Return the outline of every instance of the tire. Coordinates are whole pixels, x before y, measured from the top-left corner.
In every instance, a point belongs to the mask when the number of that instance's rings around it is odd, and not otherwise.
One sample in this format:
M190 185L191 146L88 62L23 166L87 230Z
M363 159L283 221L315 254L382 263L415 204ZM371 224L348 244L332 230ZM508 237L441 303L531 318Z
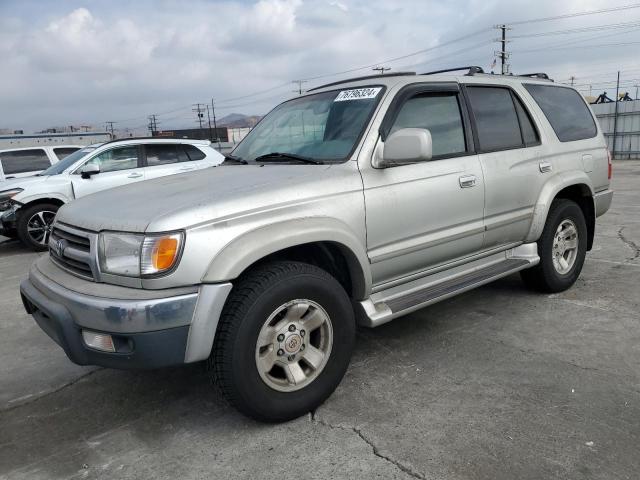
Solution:
M227 400L245 415L264 422L279 422L294 419L318 407L331 395L342 379L348 367L355 339L355 320L349 297L337 280L325 271L315 266L299 262L281 261L266 264L256 268L239 278L228 298L220 318L209 365L209 372ZM298 383L291 383L289 373L298 372ZM325 351L322 361L318 361L317 351ZM290 360L289 351L294 351L297 345L299 349ZM275 358L271 371L266 366ZM291 367L295 362L301 369ZM315 361L307 364L307 357ZM303 331L306 324L310 332ZM318 368L310 368L313 362ZM305 378L299 376L300 370Z
M18 212L18 216L16 224L17 236L24 245L35 251L43 251L47 250L52 223L59 206L55 204L47 203L39 203L22 209Z
M573 201L566 199L555 199L551 205L542 234L537 242L540 261L536 266L522 271L521 276L525 284L529 287L540 292L553 293L564 291L571 287L579 276L583 266L587 249L587 229L584 215L580 207ZM571 233L573 226L578 237L574 239ZM576 243L576 247L572 257L570 253L571 247ZM557 237L565 238L569 240L558 240Z

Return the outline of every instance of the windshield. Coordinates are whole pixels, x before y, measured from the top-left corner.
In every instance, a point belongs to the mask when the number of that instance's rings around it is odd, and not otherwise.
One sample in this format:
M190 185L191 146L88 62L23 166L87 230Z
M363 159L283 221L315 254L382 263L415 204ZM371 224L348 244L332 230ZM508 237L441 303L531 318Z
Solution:
M275 108L252 130L233 152L234 158L253 161L258 157L274 153L283 154L292 154L325 162L338 162L345 161L354 148L369 120L374 109L382 94L383 87L368 87L362 88L338 90L305 96L288 101Z
M61 173L81 159L89 153L95 150L98 147L92 146L88 146L69 155L62 160L59 161L40 173L39 176L57 175Z

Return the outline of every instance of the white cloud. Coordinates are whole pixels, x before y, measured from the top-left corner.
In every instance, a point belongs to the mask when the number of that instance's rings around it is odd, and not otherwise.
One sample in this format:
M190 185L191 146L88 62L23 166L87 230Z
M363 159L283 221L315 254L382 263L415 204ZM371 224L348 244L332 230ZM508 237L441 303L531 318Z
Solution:
M192 124L191 103L240 96L304 78L353 68L422 49L500 22L611 6L603 0L591 1L588 7L578 0L565 3L543 0L534 3L481 0L446 2L427 0L260 0L256 2L191 0L178 2L171 0L133 2L121 0L83 4L72 0L44 4L4 0L0 6L0 57L4 59L0 76L0 127L40 128L56 124L87 123L134 118L123 125L144 124L146 115L184 107L182 111L159 117L164 124ZM622 48L609 51L546 51L512 56L514 70L551 70L553 74L584 76L590 71L586 64L621 61L631 65ZM396 70L407 66L421 71L461 63L477 63L487 67L497 46L491 43L497 32L487 31L471 40L390 64ZM220 106L221 114L236 110L248 113L263 113L292 91L292 85L265 94ZM511 34L621 21L619 13L603 16L581 17L577 20L518 26ZM515 51L536 45L562 44L568 38L550 36L532 40L516 40L508 46ZM639 13L631 9L622 16L628 18ZM623 36L624 41L635 40L631 32ZM614 67L598 66L600 71ZM366 69L353 75L367 74Z

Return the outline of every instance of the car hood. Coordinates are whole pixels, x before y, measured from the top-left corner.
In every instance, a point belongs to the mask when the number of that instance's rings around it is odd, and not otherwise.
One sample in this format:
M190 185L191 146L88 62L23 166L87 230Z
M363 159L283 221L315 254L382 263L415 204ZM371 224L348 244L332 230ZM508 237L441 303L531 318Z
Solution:
M0 181L0 192L11 189L16 188L22 188L24 189L33 184L38 184L44 182L49 177L33 176L24 177Z
M67 224L93 231L111 230L133 232L155 232L177 230L273 208L300 203L310 198L329 195L363 188L354 161L338 165L237 165L221 166L188 173L163 177L96 193L67 204L59 210L57 220Z

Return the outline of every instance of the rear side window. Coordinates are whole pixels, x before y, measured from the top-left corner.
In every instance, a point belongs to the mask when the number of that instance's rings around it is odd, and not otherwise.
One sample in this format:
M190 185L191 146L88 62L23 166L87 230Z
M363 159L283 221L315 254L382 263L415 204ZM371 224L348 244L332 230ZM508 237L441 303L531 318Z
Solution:
M40 171L48 168L51 164L49 159L45 151L41 149L31 149L29 150L24 150L0 153L0 161L5 175Z
M516 110L509 89L490 87L468 87L467 91L475 120L480 149L484 151L495 151L523 147L523 142Z
M189 158L189 160L194 161L201 160L205 158L206 156L201 150L196 147L192 145L184 144L186 145L183 145L186 152Z
M403 128L421 128L430 130L433 146L433 157L439 157L464 153L466 149L464 130L459 106L456 94L423 94L409 99L402 106L392 126L390 133Z
M59 160L61 160L73 153L79 150L79 148L75 147L58 147L53 149L54 152L56 156Z
M537 131L534 126L530 116L522 104L520 100L514 97L514 101L520 124L522 134L525 145L528 146L539 144L539 137Z
M597 129L589 109L579 93L570 88L547 85L525 84L524 86L540 107L551 125L556 135L561 142L566 142L592 138L597 134Z
M173 144L150 144L145 146L147 165L149 166L153 166L178 163L179 161L177 145Z

